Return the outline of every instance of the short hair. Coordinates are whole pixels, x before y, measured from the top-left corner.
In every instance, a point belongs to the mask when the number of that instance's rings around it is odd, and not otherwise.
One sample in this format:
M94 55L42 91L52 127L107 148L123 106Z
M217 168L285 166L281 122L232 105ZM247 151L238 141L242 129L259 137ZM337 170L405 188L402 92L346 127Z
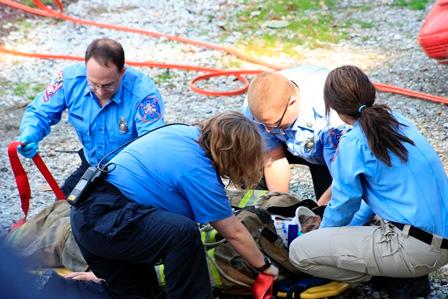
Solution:
M250 188L259 183L262 177L264 162L264 149L263 141L254 123L246 118L242 113L234 111L228 111L217 115L205 121L200 125L201 131L199 142L201 146L212 160L217 171L221 177L228 178L233 185L240 188Z
M120 73L124 68L125 56L123 48L121 44L114 40L107 38L101 38L95 40L90 43L86 50L85 55L85 63L89 62L89 59L93 58L101 65L108 67L112 64L116 66Z
M247 97L249 108L253 116L258 119L260 115L269 110L276 110L281 109L285 106L287 101L290 97L294 90L290 82L290 80L283 75L277 72L263 72L253 79L249 86Z

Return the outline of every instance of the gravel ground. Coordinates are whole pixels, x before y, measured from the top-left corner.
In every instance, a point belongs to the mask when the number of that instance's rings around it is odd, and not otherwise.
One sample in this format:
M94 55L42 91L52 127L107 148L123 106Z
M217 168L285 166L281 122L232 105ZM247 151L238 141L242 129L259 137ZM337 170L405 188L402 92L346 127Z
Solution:
M302 54L303 59L299 61L284 57L260 57L267 62L293 66L308 63L322 65L331 68L345 64L355 64L364 69L374 81L448 97L448 66L442 66L424 56L418 45L416 38L426 12L409 10L391 6L391 0L340 0L333 11L338 23L348 19L368 21L372 26L362 26L355 22L349 32L350 38L337 44L311 50L304 46L297 46L296 50ZM153 60L221 68L225 68L224 61L229 59L222 53L140 35L77 25L71 23L33 17L12 26L9 22L0 23L2 33L0 43L6 47L31 52L54 53L83 56L85 48L92 39L107 36L119 40L124 46L128 60L139 61ZM156 1L118 0L105 2L98 0L72 1L66 8L66 13L73 16L103 22L153 30L213 42L219 40L222 35L222 25L232 12L239 8L238 0L168 1ZM73 62L40 60L1 55L0 60L0 82L3 87L0 91L1 147L6 149L7 144L17 136L23 108L36 87L45 86L56 72ZM224 97L207 97L193 93L188 87L188 82L197 74L181 71L144 68L143 72L155 78L165 99L167 120L173 122L194 123L222 111L241 108L244 96ZM441 158L446 171L448 171L448 106L389 94L379 94L380 99L412 120L429 140ZM40 143L41 155L59 182L63 181L79 163L76 152L80 147L73 129L68 125L65 116L48 137ZM18 195L6 152L0 156L0 234L5 232L12 222L21 217ZM45 190L44 181L30 161L24 161L31 183L32 197L31 214L35 213L53 200L53 195ZM295 179L291 189L307 198L314 198L309 174L304 168L296 167L293 173ZM448 298L447 276L448 268L444 267L432 276L433 290L428 298ZM362 285L352 292L339 298L381 298L386 295L374 291L367 285ZM231 79L216 79L208 84L216 89L226 89L237 84ZM18 81L27 87L26 96L18 96L14 88ZM229 36L225 42L231 46L238 35ZM367 4L370 9L359 9ZM247 67L257 67L242 63ZM0 5L0 11L6 8Z

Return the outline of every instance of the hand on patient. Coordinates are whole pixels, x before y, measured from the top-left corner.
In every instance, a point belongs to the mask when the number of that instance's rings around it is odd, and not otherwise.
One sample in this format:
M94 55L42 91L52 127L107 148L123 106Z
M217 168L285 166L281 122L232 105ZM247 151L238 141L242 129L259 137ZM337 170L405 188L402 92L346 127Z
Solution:
M88 281L92 281L96 283L100 283L104 280L99 278L91 271L89 272L73 272L69 274L63 276L64 278L69 279L79 280Z

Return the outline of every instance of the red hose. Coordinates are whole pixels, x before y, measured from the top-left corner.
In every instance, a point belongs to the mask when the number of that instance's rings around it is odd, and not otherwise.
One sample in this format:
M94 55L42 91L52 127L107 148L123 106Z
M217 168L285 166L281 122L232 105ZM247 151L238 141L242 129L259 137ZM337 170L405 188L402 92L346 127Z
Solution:
M120 31L130 32L159 38L162 37L175 41L223 52L234 56L238 58L267 68L273 70L280 70L285 67L269 64L239 52L235 49L208 42L200 41L168 34L140 29L85 20L63 14L63 6L60 0L53 0L60 11L56 11L46 6L39 0L32 0L39 9L37 9L9 0L0 0L0 3L32 14L64 20L79 24L93 26ZM229 96L236 95L246 92L248 85L248 80L241 75L254 75L262 72L265 70L241 70L225 71L217 69L195 66L179 64L171 64L152 61L140 62L127 61L126 63L131 66L148 67L169 68L190 71L197 71L206 72L206 74L195 78L190 82L190 88L195 92L206 95L213 96ZM196 86L197 81L205 80L216 76L235 76L239 81L243 83L243 87L239 89L231 91L210 91L202 89ZM392 93L422 99L439 103L448 104L448 98L441 97L380 83L374 83L378 91ZM0 47L0 51L7 54L45 59L61 59L83 61L83 57L35 53L26 53Z

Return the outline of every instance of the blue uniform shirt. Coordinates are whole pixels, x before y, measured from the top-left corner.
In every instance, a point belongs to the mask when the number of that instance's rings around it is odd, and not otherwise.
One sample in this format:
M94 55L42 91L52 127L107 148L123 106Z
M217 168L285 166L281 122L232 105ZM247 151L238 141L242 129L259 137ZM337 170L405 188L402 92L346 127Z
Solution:
M328 164L332 158L335 152L339 138L349 127L342 122L336 113L332 111L328 120L325 116L325 105L323 97L323 89L325 81L329 71L325 68L311 65L304 65L279 72L298 85L301 101L301 111L295 122L289 128L283 129L284 135L277 134L273 134L267 131L264 126L256 121L251 113L246 99L243 105L242 113L248 118L255 121L266 146L266 151L270 151L284 143L289 151L294 155L303 158L309 162L315 164Z
M374 213L385 220L412 225L430 233L436 234L445 238L448 238L448 180L439 157L428 142L420 133L417 128L399 114L394 114L398 121L408 126L401 126L401 133L414 141L415 146L408 143L402 143L408 151L408 162L403 162L395 154L390 153L392 166L390 167L375 157L370 149L366 138L357 121L352 130L344 135L340 140L338 150L330 169L333 179L332 198L325 211L321 227L330 227L343 226L360 219L364 216L369 217ZM351 220L358 210L356 219ZM364 198L366 204L360 205Z
M230 217L232 212L223 184L213 165L211 160L197 142L199 134L199 128L179 125L174 125L159 129L140 138L130 144L112 159L110 163L115 163L116 168L106 176L106 180L117 187L128 198L146 206L151 206L167 211L183 215L197 222L202 223L212 222Z
M88 86L86 76L86 69L84 65L74 65L63 70L42 94L38 95L26 109L20 127L21 135L34 134L40 140L49 134L51 126L59 122L63 111L68 108L68 121L74 127L83 146L86 158L90 165L95 165L105 155L135 137L164 124L164 104L161 96L153 81L141 72L131 68L127 68L117 91L108 103L101 108L95 95Z

